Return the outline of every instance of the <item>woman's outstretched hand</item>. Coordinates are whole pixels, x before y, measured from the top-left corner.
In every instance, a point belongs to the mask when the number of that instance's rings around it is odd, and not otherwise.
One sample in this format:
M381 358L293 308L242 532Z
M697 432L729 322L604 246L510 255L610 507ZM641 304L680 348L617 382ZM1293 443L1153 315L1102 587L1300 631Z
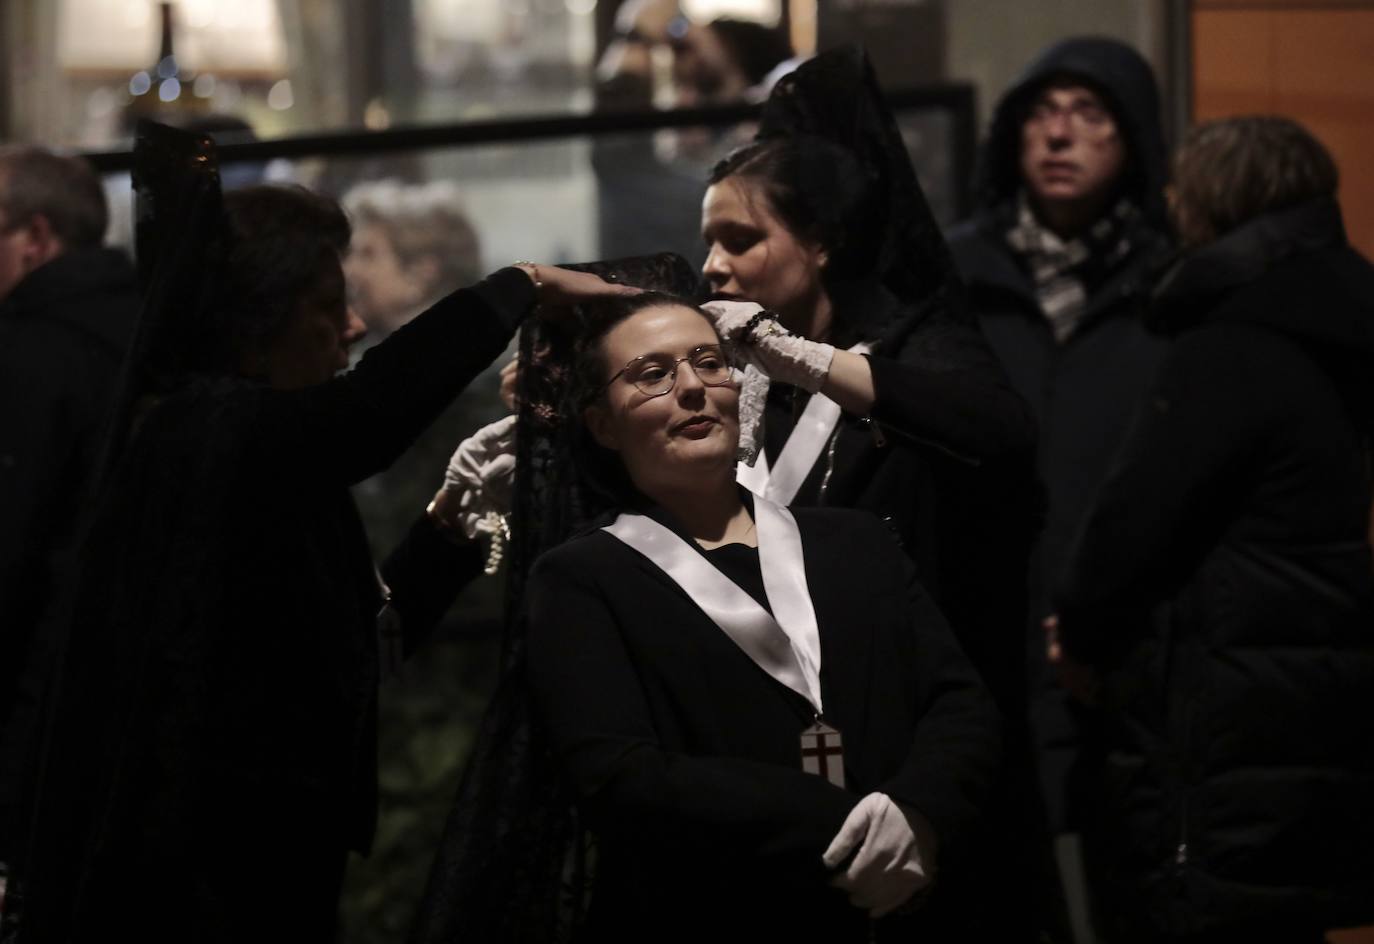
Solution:
M598 275L542 264L524 262L513 265L529 276L537 288L538 300L542 305L563 306L597 298L612 296L629 296L642 293L642 289L605 281Z
M823 855L823 861L828 868L836 868L852 855L848 866L831 880L832 885L847 893L851 904L868 912L871 918L880 918L903 906L932 881L936 838L929 825L918 812L900 807L885 794L876 792L867 795L855 806Z

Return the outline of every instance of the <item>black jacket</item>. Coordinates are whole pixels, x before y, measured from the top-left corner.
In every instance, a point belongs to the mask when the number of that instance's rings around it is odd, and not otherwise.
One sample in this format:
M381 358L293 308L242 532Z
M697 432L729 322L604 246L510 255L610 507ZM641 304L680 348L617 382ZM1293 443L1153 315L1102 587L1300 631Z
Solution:
M156 892L157 904L130 918L148 940L324 939L332 922L345 849L368 850L376 817L376 724L381 594L364 532L347 487L387 465L505 345L535 298L529 280L516 270L504 270L473 288L454 293L371 350L352 371L320 386L282 392L234 378L207 379L168 396L142 415L111 481L89 536L39 813L26 928L35 939L60 941L104 938L111 916ZM481 568L476 545L448 545L423 519L383 570L409 643L444 611L461 583Z
M608 533L596 530L543 555L531 575L528 653L532 693L566 772L600 840L589 924L593 940L678 940L731 939L868 940L865 916L828 885L821 856L858 799L876 789L923 812L941 840L941 860L953 861L977 816L998 760L996 713L986 692L884 526L867 514L837 509L795 511L822 645L821 683L827 720L844 733L847 790L801 769L798 735L813 719L809 703L765 674L656 565ZM754 555L753 580L734 578L757 599L763 592ZM715 562L717 554L750 551L737 546L704 553ZM666 526L677 527L662 511L650 510Z
M9 717L19 674L25 664L30 636L52 600L61 565L58 559L74 537L78 512L84 505L88 482L98 463L121 364L138 314L139 299L133 266L123 253L109 249L72 250L28 274L0 304L0 615L0 728Z
M1061 633L1068 654L1105 672L1095 796L1101 804L1088 838L1104 916L1138 938L1256 924L1326 927L1374 920L1374 638L1374 581L1368 537L1374 432L1374 268L1347 245L1335 201L1323 200L1255 219L1186 259L1161 288L1158 311L1180 334L1163 364L1121 456L1089 516L1060 595Z
M72 250L29 273L0 304L0 862L12 858L25 814L25 781L36 757L43 674L52 655L61 587L69 579L80 511L87 505L89 485L100 460L122 360L133 331L140 304L133 265L122 252L100 248Z
M1157 93L1148 67L1134 50L1110 39L1073 39L1053 46L1034 62L998 103L987 139L981 149L977 174L978 212L950 233L950 246L969 291L969 305L1014 387L1032 409L1040 427L1039 466L1048 494L1048 512L1031 577L1032 616L1036 623L1048 613L1048 600L1074 532L1123 438L1136 403L1164 352L1164 340L1148 332L1142 320L1155 275L1170 248L1164 233L1162 198L1166 169ZM1130 157L1122 189L1143 210L1142 219L1125 234L1131 250L1113 266L1103 268L1089 287L1088 310L1066 343L1058 344L1038 302L1030 276L1006 242L1006 233L1016 221L1015 199L1022 186L1019 164L1021 127L1026 106L1048 78L1065 73L1080 77L1104 94L1123 132Z

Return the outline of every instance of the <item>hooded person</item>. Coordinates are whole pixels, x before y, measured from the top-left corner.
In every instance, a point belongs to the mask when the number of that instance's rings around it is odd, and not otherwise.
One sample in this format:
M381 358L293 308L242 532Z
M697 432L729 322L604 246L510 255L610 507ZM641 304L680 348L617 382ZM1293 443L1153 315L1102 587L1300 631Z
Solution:
M1050 594L1073 534L1126 431L1131 414L1165 349L1165 342L1148 331L1142 318L1155 272L1169 253L1163 191L1167 170L1156 85L1148 63L1128 45L1106 38L1072 38L1051 46L1034 60L998 104L976 168L977 212L950 232L950 247L968 288L969 305L1014 386L1034 411L1040 425L1039 470L1047 491L1049 513L1031 566L1028 636L1032 720L1050 824L1055 833L1072 832L1074 802L1065 792L1077 735L1072 715L1045 662L1041 621L1050 614Z
M1210 122L1191 131L1175 162L1175 220L1187 253L1161 284L1151 315L1176 336L1116 462L1088 515L1058 594L1060 647L1067 680L1097 704L1095 732L1084 766L1093 802L1083 833L1098 922L1114 941L1321 941L1326 929L1374 921L1374 819L1368 814L1374 769L1374 575L1367 531L1374 471L1374 267L1348 244L1336 199L1337 171L1328 153L1308 132L1286 118L1252 117Z

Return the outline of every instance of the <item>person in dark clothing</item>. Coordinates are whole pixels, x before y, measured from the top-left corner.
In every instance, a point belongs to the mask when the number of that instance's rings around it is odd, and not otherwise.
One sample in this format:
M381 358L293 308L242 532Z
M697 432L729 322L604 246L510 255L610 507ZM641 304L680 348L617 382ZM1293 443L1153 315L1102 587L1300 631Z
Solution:
M950 232L950 247L968 288L970 305L991 348L1039 422L1038 467L1047 492L1048 512L1029 575L1030 608L1027 632L1031 716L1049 825L1055 834L1074 832L1074 800L1067 795L1068 773L1077 749L1077 724L1046 663L1042 622L1052 610L1050 597L1073 534L1123 438L1135 406L1165 349L1165 342L1148 331L1142 318L1153 276L1170 251L1162 196L1167 169L1155 82L1148 64L1133 49L1110 39L1073 38L1054 45L1035 59L997 105L976 173L977 212Z
M350 228L337 204L303 190L259 187L228 194L221 219L207 225L224 248L214 268L192 272L195 287L214 286L202 322L175 353L187 372L161 379L141 395L89 530L27 863L22 933L49 942L105 940L112 922L125 923L146 941L332 940L339 886L348 850L367 852L376 821L376 685L385 665L411 648L481 565L480 549L423 514L378 574L348 487L390 463L472 378L498 356L535 303L630 291L582 273L522 263L445 297L336 378L363 326L346 308L341 260Z
M540 557L529 577L529 690L598 845L586 930L591 940L946 940L923 930L926 911L889 918L932 882L940 857L957 854L975 822L998 761L996 711L905 556L877 518L851 509L785 509L735 483L738 387L711 321L681 299L655 294L604 307L582 335L573 374L585 464L616 502L602 523ZM844 748L807 770L807 734L818 725L840 729ZM929 892L932 905L944 895L938 881Z
M1068 683L1098 704L1096 736L1086 769L1095 802L1084 836L1099 923L1114 941L1321 941L1324 929L1374 921L1374 823L1368 804L1374 785L1374 579L1368 535L1374 452L1374 267L1347 244L1336 196L1337 170L1323 146L1286 118L1252 117L1211 122L1192 131L1177 157L1175 219L1188 253L1161 283L1151 315L1177 335L1071 554L1059 602L1058 649Z
M102 447L122 359L134 327L140 301L133 265L123 253L100 246L108 211L98 178L85 162L31 147L0 148L0 863L10 860L20 820L22 772L32 763L37 695L34 677L41 674L55 602L67 575L77 524Z
M711 250L703 272L716 296L763 306L723 316L719 326L769 378L755 462L740 468L740 481L758 494L793 507L827 506L865 509L886 519L996 700L1006 722L1007 759L985 821L985 841L998 855L972 856L968 902L951 908L951 922L970 922L968 936L1034 938L1034 888L1025 875L1044 872L1037 849L1041 837L1025 724L1025 571L1041 505L1033 468L1034 421L964 307L957 275L890 114L860 50L848 47L822 54L781 79L764 110L759 138L718 165L703 203L702 234ZM992 887L1011 905L995 911L976 906L974 897ZM947 880L958 886L960 870L951 865ZM747 380L742 412L752 414Z

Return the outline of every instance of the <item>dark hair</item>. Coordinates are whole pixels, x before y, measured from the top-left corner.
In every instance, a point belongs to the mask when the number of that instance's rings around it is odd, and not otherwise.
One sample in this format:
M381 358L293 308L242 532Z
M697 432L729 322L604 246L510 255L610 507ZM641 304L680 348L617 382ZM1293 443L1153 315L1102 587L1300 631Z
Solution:
M573 459L586 486L602 498L620 505L634 502L637 493L618 454L600 445L586 427L581 413L605 393L608 367L601 351L603 340L617 326L641 311L658 306L684 307L698 313L711 324L709 317L692 301L677 295L651 291L632 296L612 297L579 308L580 324L572 346L572 372L564 408L560 411L576 430L572 440Z
M835 278L857 278L869 274L875 256L864 234L883 231L881 226L863 226L864 219L882 219L882 210L872 205L875 189L852 152L818 136L762 138L735 150L713 168L708 183L714 185L732 177L755 181L773 213L794 237L815 242L826 250L829 258L821 279L828 284Z
M28 146L0 147L0 204L11 225L23 223L40 214L47 219L53 231L68 248L95 248L102 243L108 220L107 202L99 180L91 166L81 158L56 155L46 149Z
M765 26L758 22L722 17L710 22L707 26L717 37L729 58L736 64L751 86L757 86L781 63L793 57L794 53L788 40L781 30Z
M230 245L224 264L214 320L221 366L232 369L245 354L264 351L289 324L302 302L318 285L329 264L336 265L349 244L351 226L336 201L297 186L261 186L232 191L223 197Z
M1257 216L1278 211L1321 197L1334 197L1339 183L1338 170L1329 152L1310 132L1292 120L1276 116L1248 116L1214 120L1198 126L1187 135L1175 158L1176 211L1181 232L1193 242L1214 240Z

